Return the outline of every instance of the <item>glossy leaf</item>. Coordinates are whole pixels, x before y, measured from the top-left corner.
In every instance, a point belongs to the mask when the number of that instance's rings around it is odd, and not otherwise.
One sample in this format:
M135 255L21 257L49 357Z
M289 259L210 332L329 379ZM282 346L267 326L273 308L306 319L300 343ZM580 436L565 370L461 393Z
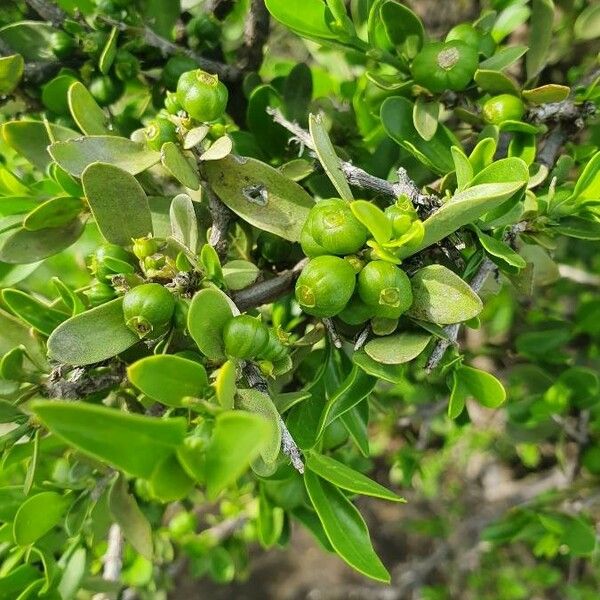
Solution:
M427 141L431 140L434 136L437 130L440 105L437 101L430 102L424 101L421 96L416 99L413 109L413 123L416 130L423 139ZM396 6L402 6L388 1L386 4L392 4Z
M117 409L78 402L68 402L39 400L32 403L31 408L43 424L53 433L82 452L138 477L150 478L157 464L162 460L175 452L175 448L183 442L186 429L186 420L181 418L162 419L123 412Z
M68 103L71 115L83 133L90 136L95 135L111 134L108 117L96 102L92 95L81 82L76 81L69 86L68 95Z
M580 13L575 22L574 27L574 32L577 39L582 40L592 40L600 37L600 5L593 3L591 3Z
M44 335L50 335L55 328L68 318L66 314L56 310L26 293L22 291L14 289L7 288L2 290L2 298L10 310L22 320Z
M364 371L370 375L391 383L400 383L403 379L404 373L403 368L399 365L387 365L374 360L362 349L362 350L355 352L352 357L353 363L360 367Z
M200 180L197 172L179 146L173 142L166 142L161 149L161 161L163 165L176 180L184 186L193 190L198 190L200 186Z
M20 81L24 71L24 58L19 54L0 57L0 95L8 95L16 88Z
M122 306L123 299L121 297L70 318L54 330L48 341L48 352L50 357L60 362L72 365L85 365L103 361L120 353L139 342L139 337L125 325Z
M510 45L497 51L494 55L481 62L479 66L479 69L500 71L512 65L528 51L528 47L520 45Z
M374 238L380 244L384 244L390 240L392 236L392 226L391 222L387 217L382 210L370 202L361 200L351 202L350 207L355 217L367 228Z
M208 380L206 371L202 365L194 361L182 357L171 355L156 355L147 357L137 361L128 367L127 372L130 382L152 399L168 406L181 406L182 401L186 396L202 398L205 391L208 386Z
M49 24L39 21L19 21L5 26L0 29L0 40L6 44L10 49L22 55L25 61L53 61L55 57L52 51L50 41L55 28Z
M307 0L302 6L302 10L298 10L298 7L285 0L265 0L266 7L274 18L293 31L305 37L314 38L334 39L338 36L331 30L328 25L327 7L322 0Z
M373 549L367 527L359 512L345 496L342 492L310 471L306 471L304 477L306 488L328 538L331 544L340 557L352 567L367 577L386 583L390 582L390 576Z
M124 246L130 244L132 239L143 237L152 233L152 220L146 195L142 187L132 175L118 167L104 163L93 163L86 168L82 175L82 181L85 194L99 229L105 239L112 243Z
M107 41L103 49L99 58L98 65L100 72L104 75L108 74L116 56L117 52L117 41L119 30L117 26L113 26L110 33Z
M194 479L184 470L175 454L171 454L161 459L156 466L149 481L150 490L153 496L162 502L172 502L184 499L192 490L194 486Z
M487 234L478 231L477 234L479 240L486 252L494 258L499 259L500 263L504 263L515 268L520 269L525 268L526 264L526 260L516 252L507 244Z
M463 279L442 265L433 264L423 268L416 272L411 281L414 300L408 314L418 319L443 325L462 322L475 317L481 312L483 306L480 298Z
M160 161L160 153L149 149L143 144L121 137L106 135L95 135L64 141L57 141L49 146L48 151L53 159L66 171L72 175L80 177L87 167L95 163L105 163L123 170L130 174L135 175L144 171Z
M232 309L228 299L224 293L214 287L199 291L193 298L188 313L188 330L201 352L211 360L218 361L225 359L224 349L222 337L223 328L233 315Z
M554 4L552 0L532 0L531 14L529 36L529 50L525 58L526 73L528 79L532 79L538 75L545 67L552 42L553 34L554 8Z
M454 419L462 412L465 402L468 398L473 398L482 405L489 408L496 408L504 402L506 398L506 393L503 386L493 375L475 368L462 365L454 371L452 392L449 407L449 416Z
M306 468L325 480L340 488L362 495L380 498L394 502L405 502L405 500L393 492L372 480L363 474L328 456L311 452L306 455Z
M567 99L571 91L568 86L556 84L547 84L535 88L522 91L522 97L528 102L532 104L540 104L556 102L560 102Z
M16 544L23 546L32 544L48 532L59 523L70 503L69 499L61 494L51 491L45 491L27 498L16 513L13 524L13 534Z
M207 494L210 499L216 498L220 491L234 482L248 467L253 459L258 456L260 450L269 439L271 434L271 429L268 422L260 415L238 410L221 413L217 416L212 438L206 450L206 470Z
M242 158L228 157L222 160L208 162L204 167L209 183L222 201L241 218L262 230L268 231L291 241L299 241L302 227L314 202L304 189L296 183L287 179L275 169L261 162L251 158Z
M232 360L227 360L220 368L217 372L214 385L216 396L220 406L225 409L229 410L233 409L235 396L237 390L236 386L237 376L236 362Z
M375 338L367 343L364 349L367 355L378 362L391 365L407 363L421 354L431 339L431 336L423 333L402 332L398 334Z
M324 170L341 198L349 201L353 200L353 196L345 176L342 171L340 160L337 155L328 134L322 116L311 114L309 117L309 128L310 134L316 149L317 156Z

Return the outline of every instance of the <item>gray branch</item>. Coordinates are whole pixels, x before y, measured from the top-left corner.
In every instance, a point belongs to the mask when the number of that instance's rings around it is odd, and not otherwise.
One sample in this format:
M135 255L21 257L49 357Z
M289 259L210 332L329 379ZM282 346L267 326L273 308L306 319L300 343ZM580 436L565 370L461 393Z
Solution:
M244 33L244 43L241 49L238 65L239 69L243 71L257 71L262 61L263 55L263 48L268 39L270 24L270 14L266 8L264 0L251 0L249 13L246 18Z
M208 200L209 209L212 217L212 224L208 241L209 244L214 247L221 261L226 258L228 250L228 234L229 228L234 216L232 212L216 195L208 185L202 186Z
M295 469L300 473L304 473L304 466L300 451L283 420L279 414L279 421L282 435L281 444L282 451L290 460ZM257 366L249 361L243 363L242 371L248 382L252 388L268 395L269 393L267 382L261 374Z
M67 15L61 8L54 4L45 0L26 0L27 5L37 13L43 19L50 22L55 27L61 27L67 18Z
M579 129L583 128L585 119L593 115L596 110L595 103L587 101L582 103L578 103L569 98L560 102L548 103L530 108L527 114L528 121L535 123L563 123L572 125Z
M557 126L547 137L542 148L538 153L536 161L550 169L551 169L556 162L561 149L567 138L567 134L561 126Z

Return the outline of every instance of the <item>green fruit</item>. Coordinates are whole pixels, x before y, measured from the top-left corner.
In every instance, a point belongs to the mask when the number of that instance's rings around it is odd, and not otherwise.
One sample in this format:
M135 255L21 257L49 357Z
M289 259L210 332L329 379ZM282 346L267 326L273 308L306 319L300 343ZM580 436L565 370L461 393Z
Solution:
M401 269L386 261L376 260L367 264L358 276L358 292L361 300L374 308L376 316L392 319L397 318L411 306L413 300L411 284L409 278Z
M266 360L274 363L283 359L288 355L288 349L281 341L275 332L269 328L268 331L268 340L266 345L257 353L256 357L260 360Z
M326 250L315 241L308 227L304 226L301 231L301 236L300 240L301 246L303 252L307 257L312 258L329 254Z
M225 85L219 80L217 75L212 75L200 69L196 69L182 74L179 79L177 86L177 98L184 110L188 112L191 117L199 121L206 122L214 121L222 116L226 108L228 97L228 91Z
M122 95L124 88L123 83L119 80L106 75L94 78L89 85L89 90L92 95L100 106L107 106L113 103Z
M171 518L168 525L169 532L174 539L180 539L187 534L195 532L197 525L197 518L193 512L181 511Z
M226 355L241 359L251 359L257 356L267 345L269 341L269 337L268 328L261 322L257 319L248 315L238 315L227 322L223 330L223 338Z
M53 52L57 58L66 58L72 53L75 46L75 40L68 34L64 31L60 30L59 31L53 32L50 38L50 44Z
M141 260L153 255L160 249L163 244L163 241L152 237L144 237L133 240L133 245L132 250L134 255Z
M141 338L155 339L167 331L175 309L175 299L169 290L157 283L146 283L133 288L124 295L123 302L123 311L126 325Z
M352 213L347 202L341 199L331 199L318 202L311 210L303 228L316 244L324 249L328 254L341 255L351 254L360 250L366 242L368 231Z
M502 94L491 98L484 103L482 110L483 117L488 123L495 124L500 124L505 121L510 120L520 121L525 111L525 106L521 99L516 96L509 94Z
M187 24L186 29L188 35L198 38L201 45L211 48L217 46L221 38L221 28L219 22L210 15L206 14L202 14L192 18Z
M129 52L124 50L119 50L116 55L114 67L115 73L118 78L123 81L128 81L136 78L140 70L140 64L137 58Z
M296 298L304 312L317 317L332 317L339 313L346 305L352 296L356 283L356 276L353 267L343 259L335 256L323 255L309 261L302 271L297 281L295 289Z
M165 109L168 113L172 115L176 115L182 108L177 99L176 93L174 92L167 91L166 96L164 102Z
M347 306L336 316L348 325L359 325L369 320L375 316L376 309L372 306L365 304L357 294L354 294Z
M99 281L104 282L109 282L111 276L120 273L126 273L133 272L134 259L131 254L119 246L113 244L107 243L100 246L92 257L90 267L92 272Z
M175 55L168 59L163 69L161 77L163 83L168 90L174 90L177 88L178 80L183 73L196 69L198 65L196 61L188 56L180 55Z
M109 284L102 282L96 282L89 287L84 293L88 298L91 306L97 306L103 304L116 297L116 292Z
M156 118L148 124L145 130L146 142L149 148L158 151L161 149L163 144L167 142L176 142L178 139L176 125L168 119L164 118Z
M459 39L447 42L434 42L425 44L413 61L411 67L412 74L415 82L433 92L441 92L445 90L459 91L465 89L472 79L478 65L478 51Z

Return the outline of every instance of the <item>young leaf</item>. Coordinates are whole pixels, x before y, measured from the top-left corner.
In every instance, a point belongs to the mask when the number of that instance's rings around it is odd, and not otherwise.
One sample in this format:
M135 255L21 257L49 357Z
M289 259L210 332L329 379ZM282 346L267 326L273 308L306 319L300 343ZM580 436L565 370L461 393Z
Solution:
M128 488L126 480L122 474L120 474L111 486L108 498L108 505L112 515L123 531L124 536L137 552L149 560L152 560L153 552L152 532L150 524L145 516L139 508L134 496L128 492Z
M367 343L364 349L367 355L377 362L394 365L409 362L421 354L431 339L431 336L423 333L405 332L376 338Z
M374 238L379 244L384 244L389 241L392 235L392 226L391 222L384 213L384 212L372 203L364 200L351 201L350 207L355 217L367 228Z
M125 325L122 306L124 298L120 297L80 314L70 318L55 329L48 340L48 354L53 359L66 364L75 365L85 365L103 361L124 351L139 341L139 337Z
M176 447L183 442L186 429L186 421L182 418L161 419L139 415L126 413L116 409L79 402L69 402L37 400L32 403L31 408L43 424L53 433L82 452L138 477L149 479L158 463L175 452Z
M155 497L162 502L173 502L185 498L192 490L194 486L194 481L190 475L184 470L174 453L163 458L157 465L149 481L151 493Z
M197 172L179 146L173 142L166 142L161 149L161 160L162 164L177 181L186 187L193 190L198 190L200 186L200 180Z
M225 359L223 343L223 329L225 325L233 316L232 308L226 295L216 288L209 288L200 291L195 295L191 302L188 314L188 330L201 352L211 360L220 361Z
M217 416L212 438L206 450L206 467L207 496L211 499L215 499L220 491L235 481L248 467L253 459L259 454L260 450L269 439L271 434L271 428L267 420L257 414L237 410L222 413Z
M87 135L111 135L111 131L108 126L109 122L108 117L96 102L92 95L81 82L77 81L71 84L68 90L67 98L71 116L83 133Z
M478 230L476 231L479 240L486 252L494 258L499 259L500 263L505 263L510 266L519 269L525 268L527 263L523 257L522 257L507 244L497 239Z
M241 218L258 228L273 233L291 241L299 241L302 228L314 201L300 185L286 178L277 170L255 159L231 157L206 163L204 169L210 185L222 201Z
M2 298L10 310L22 320L44 335L50 335L56 327L66 320L67 315L50 307L28 294L22 291L10 288L2 290Z
M456 146L451 147L452 156L454 161L457 184L457 191L461 191L466 187L473 177L473 168L468 158L465 154L462 149Z
M198 246L198 226L193 202L187 194L179 194L173 198L169 211L172 237L188 249L191 253L196 254Z
M72 175L80 177L87 167L94 163L105 163L117 167L130 174L135 175L144 171L160 161L160 153L149 149L143 144L128 139L110 135L94 135L66 141L57 141L48 147L48 151L53 159L66 171Z
M216 396L220 406L225 409L229 410L233 409L236 390L236 383L237 379L236 364L234 360L227 360L220 368L217 372L214 385Z
M298 34L305 37L314 38L334 39L338 36L328 27L328 12L325 3L320 0L308 0L304 2L301 11L287 0L265 0L265 5L273 17L287 27Z
M328 482L321 479L308 469L304 476L306 488L315 509L331 544L340 557L352 567L367 577L386 583L390 582L390 576L373 549L367 527L359 512L345 496L342 492Z
M340 160L337 155L328 134L321 116L311 114L309 117L309 129L316 151L318 157L327 175L338 192L341 198L349 201L353 201L353 196L345 176L342 171Z
M204 161L211 161L220 160L226 157L232 152L233 146L232 140L229 136L225 135L214 141L209 148L200 155L199 160Z
M454 419L462 412L466 399L473 398L482 405L489 408L496 408L504 402L506 398L506 393L503 386L493 375L475 368L462 365L454 371L453 378L453 385L449 407L449 416Z
M481 299L461 277L442 265L433 264L425 267L416 272L412 279L413 294L414 300L408 314L418 319L443 325L462 322L475 317L480 313L483 307Z
M429 102L425 101L420 95L416 101L413 108L413 123L416 130L423 139L427 141L431 140L434 136L437 130L440 105L437 101ZM393 4L400 7L391 1L386 4Z
M355 351L352 357L353 363L360 367L365 373L391 383L400 383L403 379L404 375L404 371L401 365L387 365L374 360L363 350Z
M15 89L22 77L24 70L24 58L19 54L13 54L15 55L5 56L0 58L0 95L8 95Z
M131 383L152 399L168 406L179 407L184 397L191 397L202 398L208 386L208 380L206 371L202 365L194 361L176 355L154 355L139 360L128 367L127 374Z
M328 456L310 452L306 458L306 467L322 478L336 486L357 494L375 497L395 502L406 502L403 498L372 480L363 474Z
M93 163L86 168L82 175L82 181L86 197L101 233L108 242L124 246L130 244L132 239L143 237L153 232L151 215L146 195L142 187L132 175L118 167L104 163Z
M479 69L500 71L510 66L522 57L528 50L528 46L510 45L499 50L492 56L483 61L479 65Z
M70 504L70 498L53 491L46 491L34 495L26 499L16 513L13 524L13 534L15 542L21 546L32 544L48 532L59 523Z

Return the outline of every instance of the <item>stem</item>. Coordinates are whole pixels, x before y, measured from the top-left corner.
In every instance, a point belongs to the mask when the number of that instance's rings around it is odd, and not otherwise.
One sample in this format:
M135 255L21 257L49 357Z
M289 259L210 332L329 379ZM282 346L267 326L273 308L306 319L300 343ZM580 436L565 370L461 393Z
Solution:
M106 553L104 557L103 579L107 581L118 581L121 573L122 563L122 556L124 540L122 530L118 524L114 523L109 527L108 538L108 544Z
M300 473L304 473L304 466L300 451L281 416L279 414L279 422L282 434L281 445L282 451L290 460L295 469ZM257 366L251 362L245 361L242 368L243 373L251 387L259 391L268 395L269 393L267 382L261 374Z
M221 261L226 258L228 251L228 234L229 228L234 216L232 212L216 195L208 185L204 185L203 190L207 197L210 211L213 219L208 243L214 247Z
M266 8L264 0L251 0L250 9L246 18L246 22L244 32L244 44L241 50L241 55L237 66L244 71L257 71L262 62L263 54L263 48L268 38L270 26L270 14Z
M41 17L45 20L50 22L53 26L58 28L62 26L64 22L67 18L67 14L59 7L45 0L26 0L27 5L37 13Z

